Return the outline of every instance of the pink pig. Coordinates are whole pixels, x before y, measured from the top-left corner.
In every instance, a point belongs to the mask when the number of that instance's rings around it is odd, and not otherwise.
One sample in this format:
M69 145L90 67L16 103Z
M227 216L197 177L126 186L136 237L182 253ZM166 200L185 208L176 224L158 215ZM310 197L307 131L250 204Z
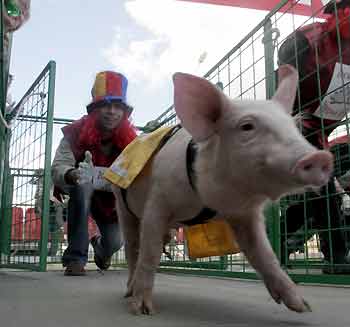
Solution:
M277 200L283 195L301 191L308 187L321 187L327 183L333 170L333 157L329 152L317 150L303 138L290 115L294 102L298 80L297 72L290 66L282 66L279 71L280 84L272 100L264 101L242 101L232 100L208 81L188 74L178 73L174 75L175 110L183 126L160 150L128 189L123 197L118 187L113 187L117 200L117 207L126 243L126 253L129 270L128 290L126 296L130 298L130 306L133 313L153 314L154 310L152 296L155 274L160 261L164 237L170 228L194 217L205 207L213 209L221 219L225 218L234 230L241 250L261 277L274 300L278 303L283 302L288 308L297 312L309 311L310 307L299 293L296 286L280 266L267 238L262 210L268 200ZM186 158L187 148L191 140L195 142L196 154L193 164L193 186L189 180Z

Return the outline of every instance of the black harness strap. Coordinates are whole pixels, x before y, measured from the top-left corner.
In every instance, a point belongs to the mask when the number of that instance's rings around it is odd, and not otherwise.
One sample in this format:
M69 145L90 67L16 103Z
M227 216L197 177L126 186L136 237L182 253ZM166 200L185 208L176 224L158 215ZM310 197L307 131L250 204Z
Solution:
M192 139L191 139L187 147L186 152L186 162L187 174L189 182L193 190L194 189L195 191L195 174L193 164L195 160L197 154L197 150L196 145Z
M196 191L195 180L196 177L193 165L196 158L197 152L196 144L192 139L187 146L186 155L186 161L187 173L190 185L191 185L192 189ZM199 214L192 219L182 222L182 224L189 226L206 223L209 220L213 218L217 213L215 210L205 207L199 212Z

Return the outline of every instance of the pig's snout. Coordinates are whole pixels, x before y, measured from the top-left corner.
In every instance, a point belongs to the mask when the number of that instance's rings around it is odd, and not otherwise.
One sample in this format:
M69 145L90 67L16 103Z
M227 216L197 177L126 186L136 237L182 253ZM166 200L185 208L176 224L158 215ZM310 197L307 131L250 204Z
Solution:
M300 159L299 159L294 168L293 172L295 175L303 184L308 185L320 187L327 183L332 173L333 169L333 156L330 152L326 151L316 151L316 152L306 155Z

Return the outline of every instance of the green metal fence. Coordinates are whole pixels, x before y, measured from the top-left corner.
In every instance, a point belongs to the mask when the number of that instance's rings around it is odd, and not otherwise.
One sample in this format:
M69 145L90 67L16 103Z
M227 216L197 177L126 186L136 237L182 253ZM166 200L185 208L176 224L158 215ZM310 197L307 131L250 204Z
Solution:
M3 195L4 201L2 205L3 213L1 220L2 245L0 266L23 268L42 271L46 269L48 241L48 233L49 201L51 185L50 175L52 140L55 80L55 63L51 60L25 94L14 110L19 112L18 118L13 120L11 128L6 137L6 153ZM39 188L36 180L42 180ZM7 115L9 121L11 115Z

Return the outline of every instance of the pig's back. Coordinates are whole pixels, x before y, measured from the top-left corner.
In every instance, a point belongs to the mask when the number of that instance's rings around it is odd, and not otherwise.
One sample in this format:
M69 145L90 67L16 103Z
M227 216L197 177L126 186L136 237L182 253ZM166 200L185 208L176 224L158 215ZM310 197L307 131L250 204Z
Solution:
M152 193L164 205L168 206L165 210L168 212L172 212L172 216L176 215L173 220L181 220L192 217L201 207L198 197L190 185L187 172L186 153L188 144L191 140L191 136L183 127L175 133L157 153L152 160L147 166L142 174L141 173L129 188L127 198L129 207L137 216L141 217L145 203Z

